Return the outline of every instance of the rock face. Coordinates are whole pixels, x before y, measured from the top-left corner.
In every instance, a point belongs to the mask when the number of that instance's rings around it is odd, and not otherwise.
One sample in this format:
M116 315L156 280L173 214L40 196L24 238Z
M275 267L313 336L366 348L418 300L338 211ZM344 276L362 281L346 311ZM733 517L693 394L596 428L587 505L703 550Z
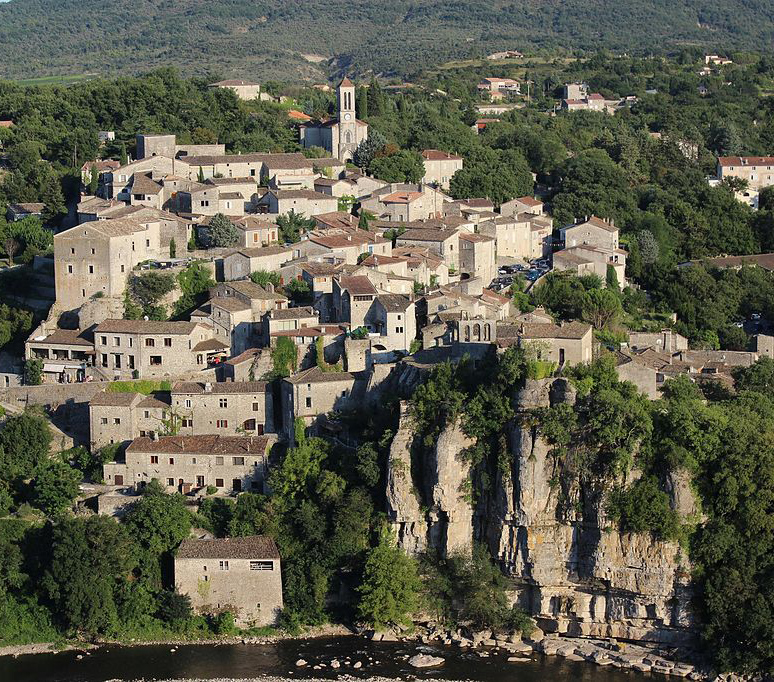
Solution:
M391 450L388 483L388 507L399 545L412 554L431 546L445 552L468 550L474 542L484 542L512 580L517 602L535 617L544 632L681 644L692 640L691 592L687 559L676 543L658 542L646 534L622 534L605 519L603 486L584 495L593 505L579 513L573 490L564 487L547 443L540 437L539 422L531 410L575 401L575 390L565 378L529 381L516 397L517 415L505 432L511 456L509 471L494 473L495 482L488 491L478 490L476 509L471 508L467 491L473 477L461 453L472 444L457 424L447 426L429 452L425 451L422 481L413 481L411 463L413 434L409 417L404 414ZM687 480L677 476L668 482L675 509L686 514L696 510Z

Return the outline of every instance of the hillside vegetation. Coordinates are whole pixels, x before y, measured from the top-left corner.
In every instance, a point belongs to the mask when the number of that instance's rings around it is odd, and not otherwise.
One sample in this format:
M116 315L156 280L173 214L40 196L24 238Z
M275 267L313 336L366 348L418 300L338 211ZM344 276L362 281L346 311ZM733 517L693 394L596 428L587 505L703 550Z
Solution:
M0 76L16 78L89 72L134 73L162 65L178 65L188 73L264 78L321 78L327 63L315 64L302 55L318 55L333 59L332 70L373 71L408 76L429 64L456 58L478 56L504 48L582 51L606 48L618 51L659 52L697 45L710 50L758 49L771 44L774 37L774 7L765 0L731 0L721 3L710 0L622 0L613 6L602 0L582 0L509 2L501 0L358 0L286 0L282 2L229 0L213 3L200 0L122 3L115 0L15 0L0 4Z

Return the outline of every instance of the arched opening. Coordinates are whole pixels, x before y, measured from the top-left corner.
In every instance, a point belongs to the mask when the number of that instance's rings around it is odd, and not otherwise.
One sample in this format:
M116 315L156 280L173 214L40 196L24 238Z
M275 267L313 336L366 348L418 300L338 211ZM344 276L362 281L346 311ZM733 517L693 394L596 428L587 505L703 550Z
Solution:
M460 277L461 281L469 280L471 277L470 273L464 272L462 272Z
M470 342L471 338L470 337L471 332L470 328L467 324L465 327L465 342Z
M242 426L245 431L255 431L256 429L256 420L254 419L249 419L244 421Z
M481 339L481 329L480 324L476 323L473 328L473 340L476 341L480 341Z
M385 346L381 344L376 344L373 346L373 350L378 351L382 351L382 352L387 350Z
M347 144L351 144L352 140L352 136L350 131L346 131L348 132L345 132L345 143Z
M489 323L488 323L484 325L484 340L486 341L490 341L491 330L490 325Z

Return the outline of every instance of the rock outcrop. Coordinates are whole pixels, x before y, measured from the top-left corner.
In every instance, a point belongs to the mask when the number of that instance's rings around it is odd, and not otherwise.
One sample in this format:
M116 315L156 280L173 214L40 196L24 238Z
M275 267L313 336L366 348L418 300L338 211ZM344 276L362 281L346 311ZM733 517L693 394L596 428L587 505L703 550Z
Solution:
M688 560L676 543L655 541L649 534L621 534L605 517L604 485L588 482L582 511L579 500L566 498L578 493L577 485L564 487L563 475L540 432L540 423L533 410L563 403L573 404L577 396L571 383L563 378L531 381L515 396L516 414L505 433L511 456L509 471L488 472L495 484L470 496L472 473L462 454L473 444L457 424L448 425L432 447L421 453L425 463L419 480L415 461L412 478L411 453L416 444L409 417L404 413L390 453L388 501L389 510L400 546L412 554L432 546L443 553L469 549L473 542L484 542L513 581L515 598L546 632L680 644L692 640L691 593ZM668 483L674 507L683 514L695 513L696 509L686 477L674 476ZM471 496L477 500L475 508L470 507Z

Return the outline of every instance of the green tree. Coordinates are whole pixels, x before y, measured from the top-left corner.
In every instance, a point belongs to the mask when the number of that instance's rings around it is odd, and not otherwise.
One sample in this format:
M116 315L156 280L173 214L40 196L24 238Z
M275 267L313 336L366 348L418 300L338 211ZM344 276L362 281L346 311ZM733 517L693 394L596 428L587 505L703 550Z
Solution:
M612 289L607 288L603 289L591 289L585 293L582 306L583 314L583 319L590 323L597 329L608 329L614 325L619 318L623 311L618 293Z
M251 272L250 278L253 282L265 288L269 284L273 285L276 288L280 286L280 281L281 279L279 273L262 270Z
M307 218L291 209L287 214L279 215L276 221L280 234L280 239L285 243L296 243L301 240L301 235L307 231L314 229L316 225L314 218Z
M48 421L43 415L28 410L22 414L8 418L3 429L0 433L0 478L11 480L17 477L26 478L35 475L38 468L47 457L52 441L52 436Z
M53 516L63 512L71 506L73 501L78 494L81 477L79 472L60 459L49 459L38 466L36 474L32 482L32 500L34 505L43 511L49 516Z
M169 255L172 259L176 258L176 243L173 237L170 241L169 246Z
M420 608L420 594L421 586L415 561L390 542L386 537L382 537L378 545L370 551L366 560L362 582L359 589L360 599L358 606L358 615L379 630L393 624L409 625L411 615Z
M533 184L532 175L526 160L518 151L498 152L484 148L473 155L463 168L455 173L450 182L450 192L454 198L486 197L498 205L513 198L533 194Z
M366 172L370 172L372 161L380 154L387 144L387 140L378 130L370 130L367 138L359 143L353 155L353 163Z
M238 242L239 238L239 234L237 229L231 221L223 213L218 213L210 219L207 228L207 243L208 247L227 247L232 246Z
M24 381L25 385L42 385L43 365L43 361L37 358L30 358L25 361L24 368Z
M132 303L139 307L140 316L145 315L152 319L166 319L166 310L160 303L164 296L174 290L176 282L174 275L151 270L140 274L135 274L130 277L127 293Z
M419 183L425 174L424 163L418 152L410 150L402 150L387 156L379 156L373 159L369 166L369 170L375 177L390 183Z

